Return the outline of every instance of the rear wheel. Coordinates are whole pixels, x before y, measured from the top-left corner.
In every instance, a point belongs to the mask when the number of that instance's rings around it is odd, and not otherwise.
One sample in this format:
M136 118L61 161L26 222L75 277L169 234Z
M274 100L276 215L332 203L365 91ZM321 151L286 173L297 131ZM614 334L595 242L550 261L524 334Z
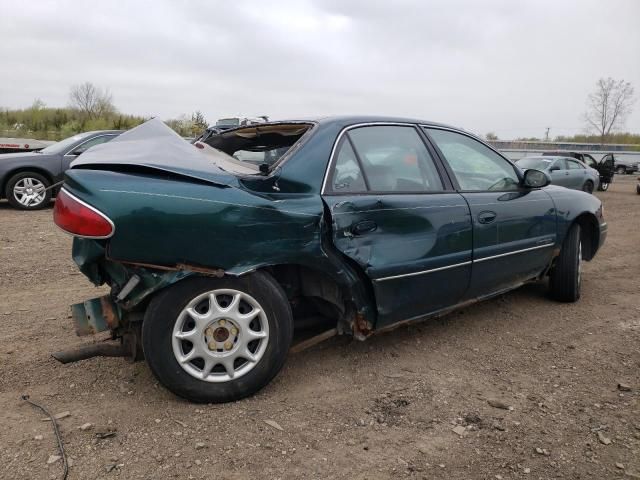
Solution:
M159 293L149 305L143 323L142 340L145 357L154 375L167 388L175 394L195 402L221 403L240 399L256 392L270 382L284 364L292 340L293 324L290 306L285 294L272 277L265 273L258 272L238 278L229 277L219 278L200 277L186 279Z
M598 188L598 190L603 191L607 191L609 187L609 182L601 182Z
M616 173L621 174L626 174L626 168L622 166L621 166L616 169Z
M580 298L581 282L582 246L580 235L581 230L579 224L574 224L570 229L563 243L560 253L550 274L550 292L553 298L562 302L575 302Z
M582 190L588 193L592 193L594 189L594 185L593 181L589 180L587 180L584 184Z
M51 199L51 190L47 190L51 183L42 175L38 173L26 171L17 174L10 178L6 186L5 195L9 203L15 208L25 210L34 210L43 208L48 205Z

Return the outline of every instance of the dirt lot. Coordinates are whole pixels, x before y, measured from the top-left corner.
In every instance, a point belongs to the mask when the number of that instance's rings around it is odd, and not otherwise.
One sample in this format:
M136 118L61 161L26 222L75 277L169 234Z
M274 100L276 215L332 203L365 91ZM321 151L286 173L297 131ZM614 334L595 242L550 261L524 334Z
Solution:
M144 363L130 364L121 359L99 358L64 366L51 359L51 352L78 344L68 315L68 305L101 294L76 269L70 258L70 239L51 224L51 210L22 213L0 204L0 479L61 478L61 462L46 463L57 451L51 427L43 415L19 399L25 393L55 413L70 412L59 424L71 462L70 478L229 478L330 478L371 479L397 477L435 479L588 478L640 478L640 196L635 194L634 177L616 178L609 192L600 193L610 227L608 241L595 260L585 265L582 300L575 304L558 304L547 299L545 285L533 285L429 323L396 330L361 343L338 337L292 357L275 381L255 397L234 404L202 406L180 401L158 385ZM511 411L489 405L492 398L503 402ZM96 433L113 430L116 435L99 440ZM618 383L628 384L632 391L620 391ZM87 422L94 426L85 430L77 428Z

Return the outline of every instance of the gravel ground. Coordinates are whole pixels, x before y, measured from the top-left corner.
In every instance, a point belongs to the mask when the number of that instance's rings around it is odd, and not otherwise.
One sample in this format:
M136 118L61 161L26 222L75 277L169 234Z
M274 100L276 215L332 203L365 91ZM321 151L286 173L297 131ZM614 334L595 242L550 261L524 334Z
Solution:
M0 202L0 479L60 478L62 470L52 429L40 413L19 399L26 393L56 414L70 412L58 422L72 464L69 479L123 478L132 479L178 478L273 479L314 478L535 479L640 478L640 216L640 197L635 192L635 177L618 177L608 192L600 193L609 227L609 239L594 261L585 264L582 299L576 304L558 304L546 298L546 285L532 285L434 321L403 328L358 343L341 336L291 356L280 375L256 396L230 405L192 405L175 397L159 386L143 362L131 364L121 359L99 358L64 366L52 360L50 353L81 343L72 329L68 305L103 293L77 272L70 258L71 240L51 223L51 211L19 212Z

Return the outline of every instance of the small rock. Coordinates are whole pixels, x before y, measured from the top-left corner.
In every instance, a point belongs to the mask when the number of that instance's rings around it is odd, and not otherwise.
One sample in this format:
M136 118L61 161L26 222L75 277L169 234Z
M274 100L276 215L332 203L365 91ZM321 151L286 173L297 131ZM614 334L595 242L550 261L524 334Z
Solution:
M86 431L92 428L93 428L93 424L89 423L86 423L82 425L77 428L81 430L82 431Z
M531 471L531 469L529 468L524 468L523 473L525 474L529 474Z
M496 399L488 399L487 402L492 407L511 411L513 410L513 406L509 405L506 403L500 400Z
M543 449L542 449L538 447L536 447L535 450L536 453L541 455L545 454L544 453Z
M598 431L597 434L598 439L600 442L601 443L605 445L608 445L612 443L610 439L603 434L602 431Z
M617 386L618 390L627 392L631 391L631 386L627 384L622 383L617 383L619 384Z
M198 442L195 444L195 448L198 449L202 449L206 448L207 445L203 442Z
M620 469L624 469L624 464L617 462L615 464L616 468Z
M7 349L6 354L7 354L9 355L14 353L14 350L10 350L12 349L8 350Z
M34 435L34 440L39 441L43 440L43 435L36 435L35 437Z
M157 418L154 420L156 424L157 424L161 423L161 419L157 419Z
M458 425L452 429L452 431L460 436L462 436L465 434L466 430L466 428L460 425Z
M494 478L497 480L501 480L503 479L502 475L496 474Z
M285 430L278 424L278 423L273 420L264 420L265 423L270 426L278 430L283 431Z
M197 460L199 459L195 460L195 464L198 466L200 466L202 464L201 460Z
M62 459L63 458L59 455L50 455L47 461L47 464L52 464Z
M438 466L441 468L445 468L445 464L439 464Z

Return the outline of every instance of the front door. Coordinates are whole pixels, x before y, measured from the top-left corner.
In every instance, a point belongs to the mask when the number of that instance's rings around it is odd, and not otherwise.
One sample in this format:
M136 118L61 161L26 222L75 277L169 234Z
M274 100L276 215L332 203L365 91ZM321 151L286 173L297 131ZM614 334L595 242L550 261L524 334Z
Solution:
M556 240L556 215L554 205L549 195L541 189L526 189L521 187L516 167L492 149L473 138L463 133L429 127L428 134L445 160L457 187L469 206L473 223L473 263L470 287L464 298L468 299L486 296L511 288L541 274L549 263Z
M610 153L604 156L595 168L597 169L600 175L601 183L611 183L614 174L615 166L615 162L613 154Z
M399 321L418 317L457 304L467 291L471 273L472 231L469 209L463 197L454 191L440 164L434 160L434 152L426 147L424 135L414 125L370 125L351 128L342 134L332 159L323 198L331 213L333 242L337 249L359 265L372 282L378 313L377 328Z
M566 187L571 189L571 182L565 158L560 159L556 159L553 164L549 168L549 173L553 184Z

